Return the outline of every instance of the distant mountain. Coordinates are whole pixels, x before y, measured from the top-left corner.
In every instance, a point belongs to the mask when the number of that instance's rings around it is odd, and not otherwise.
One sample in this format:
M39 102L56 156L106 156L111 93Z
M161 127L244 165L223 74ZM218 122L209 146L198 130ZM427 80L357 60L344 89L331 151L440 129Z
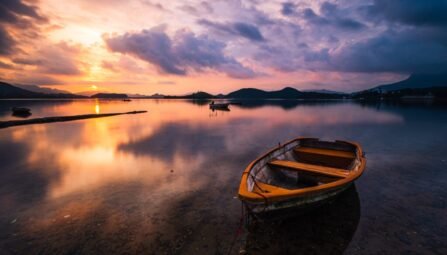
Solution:
M288 87L277 91L266 91L258 89L250 88L246 88L242 89L232 92L225 96L226 98L245 99L333 99L342 98L342 94L319 93L317 92L306 92L300 91L294 88Z
M30 91L20 88L11 85L7 83L1 82L0 83L0 98L26 98L41 97L43 94Z
M125 94L113 93L98 93L91 96L89 97L94 98L102 98L107 99L105 98L112 99L118 99L127 98L129 97Z
M336 94L340 95L347 94L347 93L330 90L322 89L315 89L313 90L303 90L303 92L311 92L325 94Z
M72 94L60 93L54 94L40 93L31 91L21 88L12 85L4 82L0 82L0 98L82 98L82 96Z
M230 93L225 96L225 97L230 98L266 98L268 94L268 92L259 89L251 88L244 88Z
M284 88L284 89L276 91L266 91L258 89L252 88L244 88L230 93L225 96L226 98L255 99L265 99L269 98L274 99L283 98L281 99L299 98L303 93L295 89L290 87L289 87Z
M182 99L208 99L215 98L215 96L206 92L199 91L199 92L194 93L186 95L180 96L164 96L164 98L171 99L177 99L175 98Z
M104 91L96 91L90 90L92 91L86 91L78 92L75 94L80 95L90 97L93 95L101 93L105 94L110 93L112 92Z
M69 92L64 90L49 88L42 87L35 85L30 85L14 84L14 86L20 88L33 92L49 94L72 94Z
M382 91L384 92L389 91L393 91L405 89L418 89L422 88L441 87L447 87L447 74L413 74L405 80L390 84L382 85L376 87L370 90L377 91Z

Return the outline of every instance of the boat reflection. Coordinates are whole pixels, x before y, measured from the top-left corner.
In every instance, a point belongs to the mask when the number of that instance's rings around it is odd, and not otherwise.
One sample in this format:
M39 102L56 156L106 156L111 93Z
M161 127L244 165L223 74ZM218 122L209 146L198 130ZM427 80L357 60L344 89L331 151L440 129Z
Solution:
M27 118L33 114L30 112L14 112L10 115L12 116L20 118Z
M361 214L359 197L356 188L354 184L331 202L320 207L304 213L296 210L282 211L279 215L277 212L269 215L266 221L261 224L256 224L248 236L247 243L247 247L248 254L343 254L343 253L351 241L357 228Z

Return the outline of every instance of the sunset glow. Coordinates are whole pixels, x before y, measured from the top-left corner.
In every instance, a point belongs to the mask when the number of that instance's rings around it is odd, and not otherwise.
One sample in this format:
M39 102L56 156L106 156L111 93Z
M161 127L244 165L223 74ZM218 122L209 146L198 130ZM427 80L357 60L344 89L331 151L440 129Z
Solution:
M213 93L225 93L244 87L253 87L270 90L291 86L300 89L325 89L349 92L369 88L375 85L401 80L413 73L440 72L446 66L447 50L444 38L446 21L442 16L447 9L444 1L392 1L374 0L361 2L343 1L314 1L306 0L293 2L233 0L227 1L180 1L158 2L153 0L105 1L14 0L1 3L2 10L0 22L0 79L11 83L40 85L76 92L101 89L108 92L181 94L201 90Z

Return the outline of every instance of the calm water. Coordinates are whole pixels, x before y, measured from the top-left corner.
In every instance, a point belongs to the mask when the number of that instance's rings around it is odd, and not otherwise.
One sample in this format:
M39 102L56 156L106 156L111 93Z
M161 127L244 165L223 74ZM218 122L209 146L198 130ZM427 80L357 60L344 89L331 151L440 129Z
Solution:
M363 105L351 102L307 103L296 101L252 101L239 106L231 106L231 112L211 112L207 105L190 101L162 100L104 101L80 100L76 101L0 101L0 120L16 119L8 112L11 106L26 106L32 108L34 117L147 110L145 114L120 116L41 125L22 126L0 130L0 254L227 254L239 224L240 204L235 198L241 173L250 161L276 144L298 136L313 136L328 139L345 139L359 142L367 153L367 169L355 186L332 203L311 213L258 226L249 237L249 253L257 254L447 254L447 107L427 104L412 105L384 104ZM237 255L239 245L232 252Z

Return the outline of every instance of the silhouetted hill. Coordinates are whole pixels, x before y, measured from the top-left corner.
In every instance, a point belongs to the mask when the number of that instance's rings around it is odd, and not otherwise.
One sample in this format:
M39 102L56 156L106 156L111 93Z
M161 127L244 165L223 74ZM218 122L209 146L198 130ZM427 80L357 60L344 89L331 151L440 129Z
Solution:
M84 97L72 94L66 94L62 93L54 94L40 93L31 91L21 88L12 85L4 82L0 82L0 98L82 98Z
M342 95L340 94L346 95L350 93L347 93L336 91L324 89L315 89L313 90L304 90L301 92L310 92L326 94L338 94Z
M92 94L91 98L101 98L118 99L128 98L129 97L125 94L117 93L98 93L93 95Z
M384 100L391 99L389 100L402 99L419 99L442 98L447 98L447 74L414 74L406 79L392 84L382 85L367 90L356 92L351 94L351 97L355 99L372 100L377 100L379 99Z
M303 93L295 89L290 87L286 87L286 88L276 91L266 91L258 89L252 88L245 88L232 92L225 96L227 98L254 99L283 99L300 98L303 94Z
M23 89L13 86L7 83L1 82L0 83L0 98L29 98L38 97L42 96L42 94L33 92Z
M230 93L225 96L225 97L230 98L266 98L268 94L268 92L259 89L251 88L244 88Z
M206 92L199 91L191 94L179 96L169 96L171 95L164 96L164 98L171 99L208 99L215 98L217 97L213 95Z
M71 94L70 92L63 90L58 89L41 87L36 85L29 85L17 84L12 85L14 86L23 89L33 92L49 94Z
M333 99L342 98L341 94L318 93L316 92L302 92L294 88L288 87L277 91L266 91L258 89L252 88L246 88L242 89L232 92L225 96L226 98L249 99Z
M370 90L392 91L406 89L416 89L436 87L447 87L447 74L413 74L406 79L402 81L390 84L382 85L376 87Z
M214 98L214 96L213 95L206 92L199 91L201 92L197 92L192 94L188 96L189 98L198 99Z

